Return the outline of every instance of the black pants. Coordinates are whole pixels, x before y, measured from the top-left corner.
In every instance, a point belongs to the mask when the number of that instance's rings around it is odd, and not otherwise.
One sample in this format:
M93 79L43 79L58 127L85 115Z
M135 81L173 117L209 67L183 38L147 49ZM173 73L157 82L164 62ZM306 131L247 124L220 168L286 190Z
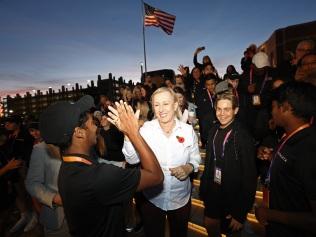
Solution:
M148 237L165 237L165 231L166 215L169 225L170 237L187 237L188 223L190 215L191 204L191 200L184 206L180 208L175 210L165 211L157 207L151 203L145 199L141 206L142 216L143 219L145 236Z

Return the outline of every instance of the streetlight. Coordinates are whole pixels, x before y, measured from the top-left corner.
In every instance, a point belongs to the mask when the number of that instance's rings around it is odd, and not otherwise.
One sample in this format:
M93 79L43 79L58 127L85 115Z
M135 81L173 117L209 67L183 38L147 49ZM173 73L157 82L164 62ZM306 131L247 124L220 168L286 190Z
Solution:
M143 66L144 66L143 62L140 62L141 74L141 78L143 74Z

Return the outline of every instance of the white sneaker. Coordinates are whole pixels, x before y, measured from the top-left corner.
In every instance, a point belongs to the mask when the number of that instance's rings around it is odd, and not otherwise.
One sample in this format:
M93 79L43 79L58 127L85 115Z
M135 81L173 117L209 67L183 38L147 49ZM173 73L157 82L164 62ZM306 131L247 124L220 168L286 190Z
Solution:
M24 229L24 232L27 232L31 230L37 225L38 221L38 220L37 216L35 212L32 212L31 217L30 216L29 220Z
M16 223L9 231L9 232L13 233L18 231L24 227L28 222L28 217L27 213L22 213L20 218Z

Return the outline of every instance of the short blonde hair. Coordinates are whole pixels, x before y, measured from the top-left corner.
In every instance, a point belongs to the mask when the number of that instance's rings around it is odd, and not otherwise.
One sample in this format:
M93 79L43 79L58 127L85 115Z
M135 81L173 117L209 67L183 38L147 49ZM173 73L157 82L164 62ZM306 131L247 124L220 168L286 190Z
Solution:
M217 95L215 103L215 109L217 106L218 101L223 100L228 100L232 102L232 108L234 109L238 107L238 100L236 96L230 91L228 91L221 93L217 94Z
M151 97L151 103L153 107L153 105L154 97L158 94L166 92L170 94L172 96L174 103L178 103L178 97L177 97L175 92L170 88L166 87L161 87L159 88L153 92L152 96ZM176 116L179 120L181 117L181 112L179 106L178 107L176 112L175 110Z

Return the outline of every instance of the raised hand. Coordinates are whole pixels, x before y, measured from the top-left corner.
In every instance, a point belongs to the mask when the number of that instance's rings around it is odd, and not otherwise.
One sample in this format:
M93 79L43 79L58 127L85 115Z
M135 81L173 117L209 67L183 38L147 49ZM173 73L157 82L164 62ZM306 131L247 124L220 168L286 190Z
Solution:
M138 121L140 111L138 109L135 114L131 106L121 100L120 102L115 102L116 108L116 109L111 106L109 106L109 110L112 111L108 113L109 116L108 121L110 122L126 135L129 136L133 135L137 133L138 133L139 128Z
M197 54L206 49L204 48L206 47L200 47L196 49L194 54Z
M178 70L183 76L186 75L186 71L183 65L179 65Z

